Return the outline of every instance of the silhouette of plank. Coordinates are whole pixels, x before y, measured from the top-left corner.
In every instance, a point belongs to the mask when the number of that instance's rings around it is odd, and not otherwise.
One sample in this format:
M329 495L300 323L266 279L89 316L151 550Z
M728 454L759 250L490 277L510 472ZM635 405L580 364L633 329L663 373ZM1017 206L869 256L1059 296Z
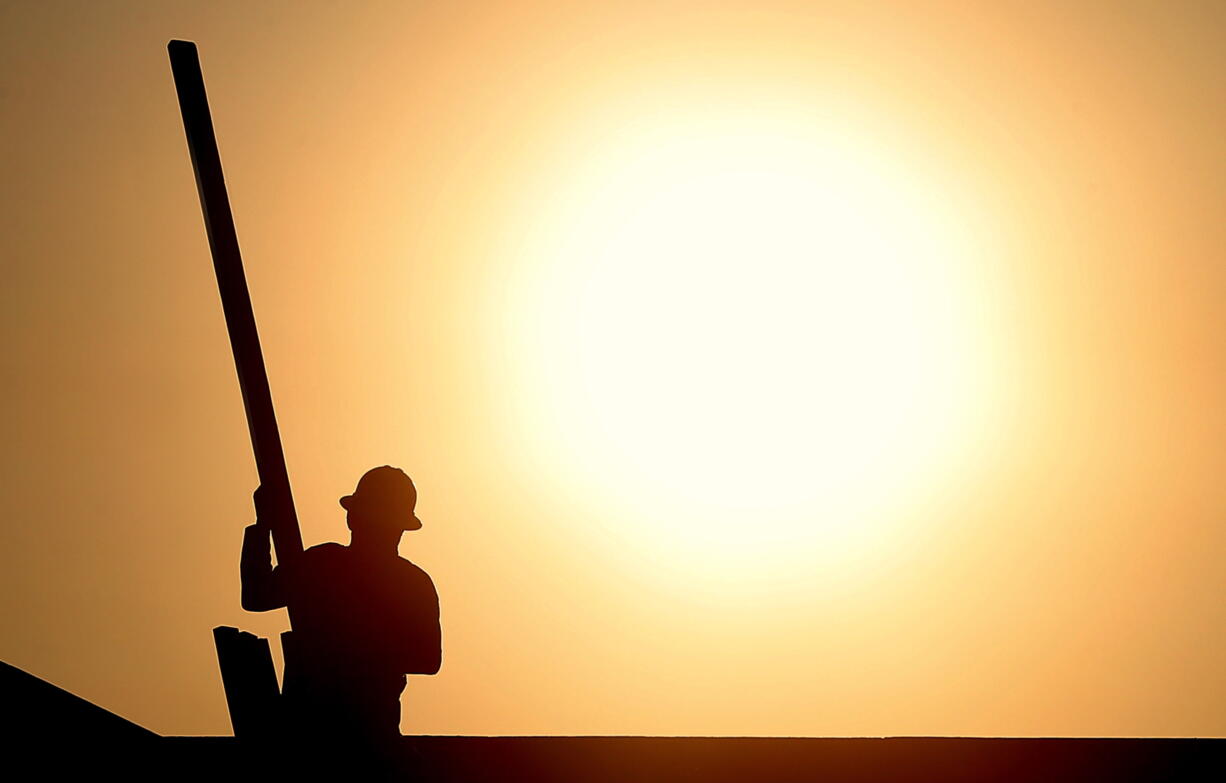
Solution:
M228 707L235 736L241 739L265 739L276 733L278 726L279 689L268 640L229 626L220 626L212 629Z
M271 526L278 563L286 563L301 553L303 548L265 366L244 271L196 46L193 42L173 40L168 43L168 50L230 340L233 353L261 485L266 488L270 507L276 511Z

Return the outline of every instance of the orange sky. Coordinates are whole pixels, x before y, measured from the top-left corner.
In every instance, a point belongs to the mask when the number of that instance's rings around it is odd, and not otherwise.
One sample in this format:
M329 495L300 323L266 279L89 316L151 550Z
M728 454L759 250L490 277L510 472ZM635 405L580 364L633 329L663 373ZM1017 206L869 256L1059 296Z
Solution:
M1226 550L1226 324L1222 320L1226 9L1217 3L879 4L759 1L742 3L6 3L0 13L5 365L3 453L8 517L0 550L1 658L164 734L229 732L209 628L227 623L270 635L286 627L283 613L248 615L239 610L237 554L256 478L164 46L174 36L198 41L306 543L344 538L339 498L370 465L400 464L418 481L424 527L401 550L433 575L442 599L445 660L440 676L412 679L404 697L404 732L493 734L978 735L1226 735L1222 551ZM834 467L885 420L881 448L837 488L789 479L771 502L750 492L725 509L723 480L695 473L718 459L662 439L709 395L684 391L688 372L661 358L653 388L634 373L653 336L689 344L652 320L643 291L689 273L668 257L610 278L594 265L605 237L575 227L611 225L678 160L701 170L704 138L725 158L749 137L748 167L780 132L783 165L800 153L879 161L923 226L941 219L959 249L956 263L939 250L905 300L934 336L905 388L959 401L947 418L890 419L868 406L848 420L848 440L821 457ZM762 398L711 397L727 419L701 431L715 449L769 412ZM750 330L795 292L759 283L779 249L763 241L743 262L763 309L743 314ZM647 323L645 343L599 342L624 336L618 298L577 299L570 274L626 280L624 324ZM729 475L799 464L771 446L753 454L728 444ZM762 332L728 377L783 378ZM703 340L719 322L700 293L665 309ZM605 400L574 373L578 355L634 383ZM717 248L730 233L702 211L675 247ZM624 172L677 145L637 181ZM780 362L807 367L805 341ZM930 420L940 443L907 428ZM816 162L786 174L804 185Z

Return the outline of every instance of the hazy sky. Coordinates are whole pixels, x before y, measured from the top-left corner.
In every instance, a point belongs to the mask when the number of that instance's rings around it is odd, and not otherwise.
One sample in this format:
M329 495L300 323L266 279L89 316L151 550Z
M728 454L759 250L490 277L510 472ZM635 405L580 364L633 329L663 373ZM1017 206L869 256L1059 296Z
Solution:
M1226 5L1214 2L824 3L747 2L485 3L6 2L0 8L0 248L4 264L3 464L8 515L0 548L1 658L163 734L216 734L230 731L209 629L225 623L268 635L286 628L284 612L250 616L238 607L238 551L256 477L164 44L173 37L198 43L306 543L347 539L338 499L369 466L399 464L417 480L424 526L400 550L432 573L442 598L445 661L438 677L412 677L403 699L405 733L815 735L1226 735L1226 481L1226 220Z

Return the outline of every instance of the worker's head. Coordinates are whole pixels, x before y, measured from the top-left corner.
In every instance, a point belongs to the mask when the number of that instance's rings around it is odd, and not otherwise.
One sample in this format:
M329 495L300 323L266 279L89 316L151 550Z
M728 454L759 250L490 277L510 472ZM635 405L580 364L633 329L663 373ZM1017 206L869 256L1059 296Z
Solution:
M399 541L400 536L404 531L421 529L422 524L415 513L417 494L413 481L400 469L388 466L381 466L369 470L361 477L353 494L342 497L339 504L347 510L347 524L356 536L383 538Z

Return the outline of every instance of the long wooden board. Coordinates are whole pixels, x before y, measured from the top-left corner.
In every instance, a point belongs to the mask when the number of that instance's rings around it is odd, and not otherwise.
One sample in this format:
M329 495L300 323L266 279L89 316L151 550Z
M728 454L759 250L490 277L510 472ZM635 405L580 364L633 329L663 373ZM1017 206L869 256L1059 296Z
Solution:
M302 553L303 547L266 371L248 289L203 79L197 48L192 41L171 40L167 46L215 270L253 447L260 482L269 497L269 507L276 512L271 522L272 536L278 562L282 565Z

